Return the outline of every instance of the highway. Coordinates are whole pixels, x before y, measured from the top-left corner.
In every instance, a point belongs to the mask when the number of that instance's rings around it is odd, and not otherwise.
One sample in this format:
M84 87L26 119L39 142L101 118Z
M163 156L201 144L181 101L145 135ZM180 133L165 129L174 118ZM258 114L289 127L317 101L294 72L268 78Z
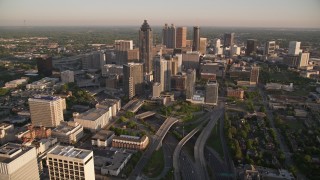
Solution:
M214 126L216 125L219 119L223 113L223 108L219 107L217 107L217 109L213 112L215 113L211 115L210 120L197 139L197 140L194 147L194 153L195 161L199 177L198 178L202 180L208 180L210 179L208 174L205 156L204 155L204 149L206 142L210 135Z
M137 179L140 175L144 167L148 161L150 159L153 152L161 147L163 138L164 138L167 133L174 123L178 122L178 119L170 117L165 120L165 121L158 130L155 135L151 138L150 139L150 143L148 147L140 159L135 168L130 175L128 179L133 180Z

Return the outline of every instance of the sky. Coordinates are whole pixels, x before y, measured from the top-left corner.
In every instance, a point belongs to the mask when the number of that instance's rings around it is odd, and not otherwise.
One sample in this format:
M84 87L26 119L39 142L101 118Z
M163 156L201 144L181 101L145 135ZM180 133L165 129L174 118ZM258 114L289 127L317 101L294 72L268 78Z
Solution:
M99 26L140 26L145 18L148 20L149 24L155 26L174 23L177 26L191 26L195 25L221 27L285 27L308 28L320 28L320 0L192 0L92 0L0 0L0 26Z

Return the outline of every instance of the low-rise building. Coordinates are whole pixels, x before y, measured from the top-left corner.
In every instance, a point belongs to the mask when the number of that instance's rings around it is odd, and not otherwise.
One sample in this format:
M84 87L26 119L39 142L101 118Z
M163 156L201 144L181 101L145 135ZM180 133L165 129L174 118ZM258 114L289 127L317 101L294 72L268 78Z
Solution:
M229 88L227 90L227 97L234 97L239 99L243 99L244 97L244 90L240 88L237 89Z
M46 77L38 81L36 81L30 84L27 84L26 87L28 89L36 89L41 90L46 88L51 87L56 84L56 83L60 81L59 80L58 78L52 78Z
M32 142L27 142L22 145L27 146L32 146L36 147L36 152L38 156L44 153L52 147L58 143L58 142L57 138L49 137L50 138L39 139L41 140L36 140Z
M52 130L52 136L57 138L59 142L70 144L73 144L78 142L83 136L83 127L82 125L78 123L73 121L68 121L70 122L61 122L59 126L58 126Z
M114 137L114 132L112 131L105 130L101 130L97 132L91 139L92 145L100 147L106 147L111 145L113 137Z
M119 99L104 99L104 100L100 102L100 103L96 105L96 108L109 109L111 112L111 116L114 117L115 117L120 110L121 108L121 100Z
M14 139L14 125L5 123L0 123L0 143L2 143L2 144Z
M6 83L5 84L5 88L15 88L19 86L19 85L23 85L27 83L28 82L28 78L20 78L22 79L18 79L10 81Z
M144 150L147 146L149 142L149 138L146 136L140 137L124 135L119 135L121 136L115 136L112 141L112 147L121 148L131 149L140 150Z
M108 109L100 108L94 108L80 114L78 113L74 113L74 121L79 123L80 124L86 129L88 129L92 131L97 131L101 129L108 124L112 116L112 112Z

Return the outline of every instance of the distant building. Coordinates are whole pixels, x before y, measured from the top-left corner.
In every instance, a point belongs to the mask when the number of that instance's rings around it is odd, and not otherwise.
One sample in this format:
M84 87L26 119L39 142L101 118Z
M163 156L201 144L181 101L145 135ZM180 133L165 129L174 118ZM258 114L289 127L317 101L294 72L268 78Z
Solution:
M212 105L217 105L218 101L218 82L216 81L209 80L206 85L205 96L205 104Z
M155 82L153 85L152 92L153 90L152 97L153 98L159 98L161 94L162 90L161 89L161 84L159 82Z
M93 137L92 135L91 142L93 146L104 147L110 146L112 142L112 140L114 136L114 132L112 131L105 130L102 130L98 131Z
M236 55L240 55L241 51L241 48L236 45L234 45L229 49L231 49L230 54L232 56Z
M89 179L95 179L94 165L93 152L90 150L75 148L72 146L64 146L58 145L50 150L47 154L47 163L49 174L50 179L84 179L82 180Z
M187 80L187 76L184 74L185 75L180 74L182 75L176 75L171 77L171 89L177 91L185 91L186 89Z
M172 62L171 75L175 75L179 73L180 72L182 72L182 54L177 54L171 58Z
M225 68L224 64L220 63L218 63L214 62L214 63L209 62L205 62L200 64L200 68L199 73L200 71L201 78L207 79L211 79L215 80L216 77L223 77L225 73Z
M260 68L257 66L253 66L251 67L250 78L250 85L256 85L258 84L259 76L259 72Z
M192 51L193 44L193 40L186 40L186 47L192 48L191 49Z
M264 51L264 55L271 56L275 54L276 44L276 42L274 41L267 41L265 45Z
M42 90L44 89L53 87L58 81L59 83L59 79L57 78L52 78L46 77L39 80L26 85L26 89L33 89Z
M200 28L199 26L195 26L194 28L193 26L193 40L192 51L199 51L200 49Z
M200 38L199 43L200 43L199 48L199 52L202 54L206 54L207 42L207 38Z
M14 125L5 123L0 123L0 143L3 144L9 141L15 140L14 139Z
M233 46L234 42L234 37L235 33L225 33L224 36L224 47L229 47Z
M160 83L161 89L161 91L171 91L171 72L172 62L173 61L164 59L160 56L156 56L158 57L155 57L155 74L154 81Z
M179 27L177 28L176 39L176 48L180 48L185 47L187 46L186 42L187 34L187 27Z
M162 35L163 41L163 45L164 45L168 48L176 48L176 29L173 23L171 26L168 26L166 23L163 29L163 37Z
M149 142L149 138L147 136L139 137L123 135L119 135L121 136L115 136L112 141L112 147L121 148L131 149L140 150L144 150L147 146Z
M59 142L70 144L73 144L78 142L83 136L83 126L80 124L76 122L72 121L67 121L69 122L61 122L61 124L52 130L52 136L57 138Z
M99 102L100 103L96 105L96 108L109 109L110 112L111 110L111 116L114 117L115 117L120 110L121 108L121 100L119 99L111 99L107 98L109 99L105 99Z
M300 51L300 48L301 42L295 41L290 41L289 44L288 54L291 55L296 56L294 55L299 55Z
M153 58L152 50L153 44L153 34L152 30L147 21L148 20L144 20L144 22L141 27L139 31L139 57L142 63L144 63L144 71L142 71L149 74L152 72L153 68L153 62L152 64Z
M239 99L243 99L244 97L244 90L239 88L238 89L228 88L227 91L227 97L234 97Z
M46 58L37 58L36 60L37 64L38 74L42 75L47 77L52 75L53 68L52 61L52 57L48 57Z
M5 84L5 88L16 88L20 85L24 85L28 82L28 78L20 78L22 79L18 79L10 81L6 83Z
M186 69L198 69L199 67L199 63L200 53L196 51L191 51L193 52L188 52L184 54L182 54L182 64L185 70Z
M105 77L112 75L116 75L123 76L123 65L110 64L106 64L102 67L101 72L102 76Z
M78 113L74 113L74 121L79 123L80 124L86 129L88 129L92 131L97 131L101 129L108 124L112 116L111 115L111 111L109 111L109 109L94 108L80 114Z
M255 39L248 39L247 41L246 50L245 52L247 56L248 56L256 52L257 42L257 40Z
M143 74L143 64L141 63L130 63L123 65L123 70L124 78L123 76L124 91L126 96L130 99L136 95L142 95L144 90L143 87L144 83Z
M69 70L68 70L61 72L61 80L63 83L67 83L74 82L74 72Z
M115 40L114 46L115 44L115 50L118 51L124 51L133 50L133 41L131 40Z
M186 73L187 78L186 83L186 99L189 100L187 99L192 99L192 98L194 94L195 88L196 74L196 70L194 69L188 69Z
M297 55L286 55L283 60L283 63L291 67L294 67L299 68L308 66L310 53L300 53Z
M23 179L30 180L38 180L40 179L39 174L39 170L37 160L36 148L34 147L23 147L22 145L13 143L8 143L0 147L0 179L7 180L19 180Z
M32 124L36 126L55 127L59 125L61 121L64 121L63 112L66 108L66 103L65 99L59 97L51 96L36 96L33 98L29 98L28 103L29 101L29 105L31 116L31 120Z

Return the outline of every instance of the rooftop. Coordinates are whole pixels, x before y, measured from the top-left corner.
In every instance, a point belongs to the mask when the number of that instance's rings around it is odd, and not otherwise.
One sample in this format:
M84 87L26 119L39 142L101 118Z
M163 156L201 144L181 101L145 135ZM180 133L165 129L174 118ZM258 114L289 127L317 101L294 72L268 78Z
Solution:
M91 109L85 112L80 114L80 115L75 118L80 119L95 121L96 120L107 112L109 111L106 109L92 108L94 109Z
M48 101L54 101L60 99L60 97L52 96L45 96L37 95L32 98L30 99L36 99Z
M80 124L76 122L68 121L70 122L60 122L62 123L51 131L55 132L58 132L67 133L78 127Z
M62 156L75 158L82 159L86 158L92 151L88 150L75 148L72 146L65 146L57 145L57 146L52 149L52 150L48 152L48 154L52 154Z
M131 157L131 153L129 153L124 150L116 150L118 151L110 150L101 150L101 152L95 152L96 155L94 161L95 166L99 168L107 169L112 170L116 170L120 168L120 167L126 159Z
M20 144L12 143L8 143L0 147L0 162L3 163L9 163L14 160L16 159L25 153L33 148L34 147L25 147Z
M101 130L95 134L92 138L93 139L105 140L109 139L113 134L114 136L114 132L112 131L105 130Z
M141 137L131 136L126 135L122 135L120 136L116 136L112 139L117 140L130 141L137 142L141 142L146 141L144 140L148 137L146 136L144 136L140 138Z

